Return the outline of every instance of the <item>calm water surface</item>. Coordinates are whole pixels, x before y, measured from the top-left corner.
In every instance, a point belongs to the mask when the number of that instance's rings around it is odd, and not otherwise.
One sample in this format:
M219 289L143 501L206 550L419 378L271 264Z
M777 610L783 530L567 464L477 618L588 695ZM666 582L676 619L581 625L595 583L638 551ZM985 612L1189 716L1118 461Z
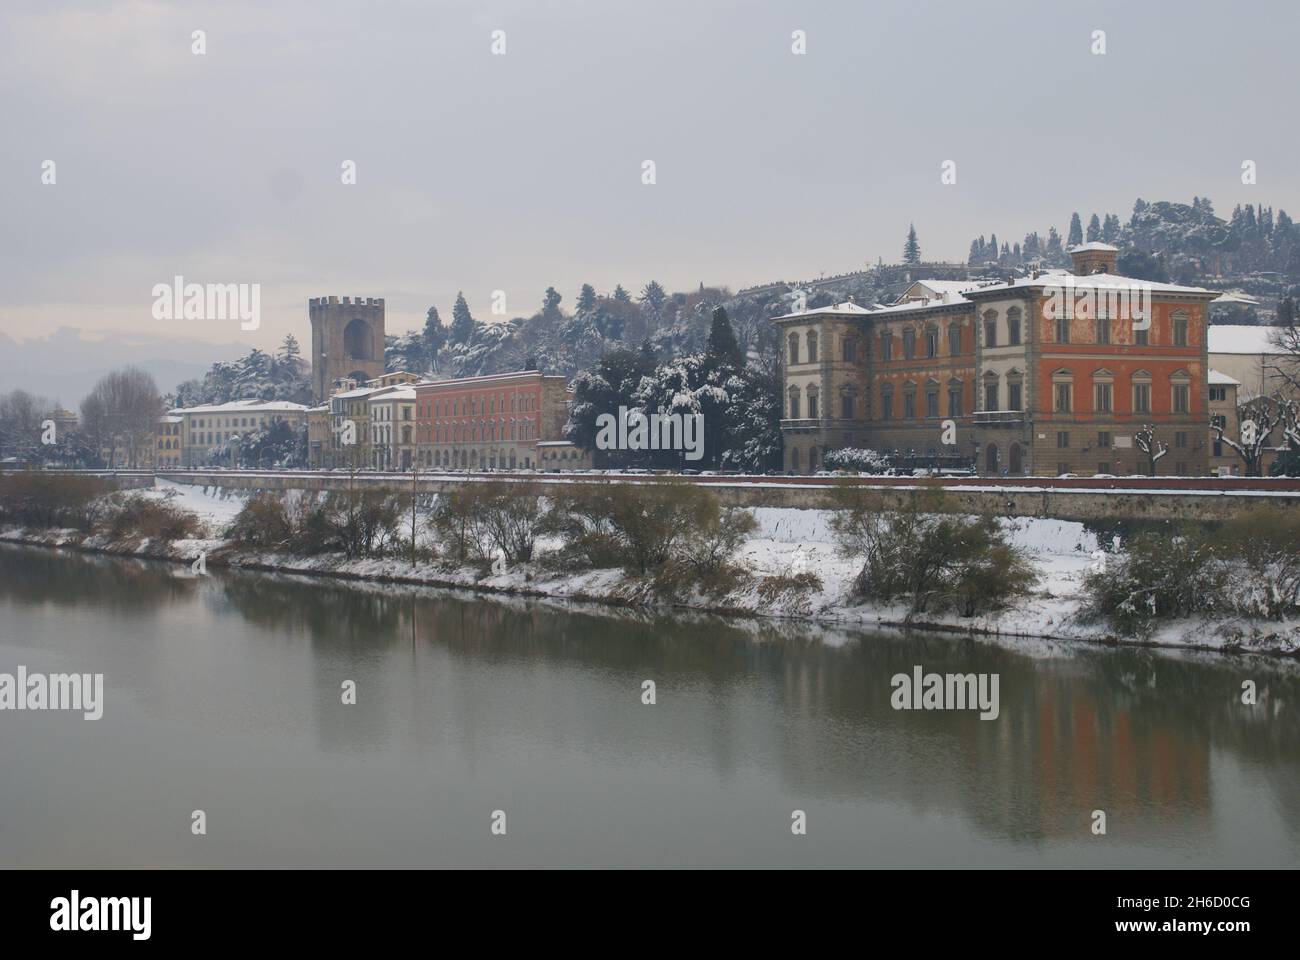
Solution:
M0 545L0 671L103 672L106 709L98 722L63 713L0 712L0 867L358 866L1294 866L1300 863L1300 668L1288 661L827 630L802 625L616 614L594 609L248 573L193 577L182 567ZM982 722L975 713L894 711L889 678L917 664L936 672L999 673L1001 717ZM1092 836L1090 812L1107 811L1108 835ZM1239 704L1244 679L1258 684L1258 706ZM194 809L207 812L207 836L189 832ZM493 810L506 811L507 836L489 832ZM793 837L790 817L806 810L809 834ZM641 683L657 683L657 705L641 704ZM346 679L357 683L357 705L340 702Z

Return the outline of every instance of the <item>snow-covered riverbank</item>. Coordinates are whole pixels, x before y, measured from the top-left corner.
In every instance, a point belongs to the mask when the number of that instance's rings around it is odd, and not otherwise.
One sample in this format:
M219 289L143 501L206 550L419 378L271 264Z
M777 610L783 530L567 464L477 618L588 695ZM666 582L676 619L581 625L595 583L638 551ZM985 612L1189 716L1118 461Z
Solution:
M72 531L4 531L0 539L191 563L203 552L209 564L399 583L409 583L624 605L668 605L655 597L648 582L615 569L562 572L534 563L485 573L478 565L455 566L442 561L415 562L395 557L350 560L336 555L305 557L232 549L220 534L243 506L243 499L226 491L158 481L153 494L199 515L207 528L205 538L162 543L113 543L102 537L85 537ZM951 613L915 617L910 626L1004 636L1109 643L1136 643L1227 651L1238 650L1296 656L1300 651L1300 623L1225 618L1176 620L1165 623L1148 639L1118 637L1103 624L1082 624L1078 619L1081 580L1098 548L1097 539L1078 522L1025 518L1005 521L1011 539L1030 554L1042 578L1032 595L998 612L966 618ZM837 555L825 511L759 507L753 511L759 527L734 558L751 573L732 590L718 597L693 592L672 605L740 615L795 618L862 626L903 626L907 610L901 605L864 605L851 598L850 587L860 565ZM772 590L772 578L787 578L802 571L817 574L821 587Z

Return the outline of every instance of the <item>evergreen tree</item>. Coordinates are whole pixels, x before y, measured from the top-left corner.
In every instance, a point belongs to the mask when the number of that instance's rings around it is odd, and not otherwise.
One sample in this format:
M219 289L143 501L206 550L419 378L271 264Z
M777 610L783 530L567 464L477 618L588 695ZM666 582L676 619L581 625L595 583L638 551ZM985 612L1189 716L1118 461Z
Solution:
M921 263L921 253L915 229L914 224L910 224L908 233L903 250L903 263L910 265L917 265Z
M657 312L666 300L667 296L666 292L662 286L656 281L650 281L643 289L640 299L642 303L648 305L653 310Z
M1102 225L1102 241L1113 244L1118 238L1120 230L1120 225L1118 216L1114 214L1107 214Z
M1046 245L1045 252L1048 257L1059 256L1062 252L1062 242L1059 234L1055 227L1049 227L1049 233Z
M613 299L619 302L626 303L631 302L631 295L623 288L621 284L617 284L613 294Z
M557 312L562 298L553 286L548 286L544 294L542 311L545 315Z
M426 370L437 370L438 354L447 341L447 330L442 324L436 306L431 306L427 311L423 334L426 358Z
M647 336L642 342L638 352L639 360L642 368L650 371L654 370L658 363L657 355Z
M1083 242L1083 231L1081 219L1079 213L1076 212L1072 214L1067 239L1067 247L1071 248Z
M465 345L471 341L476 329L476 322L472 316L462 292L458 292L457 298L453 307L453 319L451 327L451 339L453 343Z
M706 353L706 360L713 370L728 366L735 371L744 367L744 359L726 311L720 306L713 311L710 333Z
M278 362L285 366L295 365L301 354L299 343L293 335L289 332L282 340L278 354Z
M597 296L596 292L593 286L589 284L583 284L578 299L577 304L578 310L589 311L593 310L596 304Z
M1101 221L1095 212L1091 217L1088 224L1086 235L1086 241L1091 242L1100 241L1102 233Z
M972 240L971 243L968 259L968 263L973 265L979 262L979 249L978 240Z

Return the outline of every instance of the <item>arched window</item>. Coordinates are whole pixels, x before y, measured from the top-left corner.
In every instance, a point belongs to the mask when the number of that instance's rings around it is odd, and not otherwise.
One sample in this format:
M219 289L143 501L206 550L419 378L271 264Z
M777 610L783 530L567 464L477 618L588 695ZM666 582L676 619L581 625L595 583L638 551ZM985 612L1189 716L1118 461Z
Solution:
M349 358L367 360L372 359L371 342L371 328L367 322L358 318L349 322L344 329L344 346L345 356Z
M1019 307L1010 307L1007 312L1007 333L1008 331L1007 344L1010 346L1015 346L1021 344L1021 322L1022 312Z
M961 329L959 323L951 323L948 328L949 353L953 356L958 356L961 352Z
M963 382L957 378L950 378L948 385L948 417L958 417L963 415Z
M886 420L892 420L894 416L893 402L894 398L894 390L891 384L883 384L881 390L881 419Z
M990 309L983 314L983 321L984 343L985 348L993 348L997 347L997 311Z
M797 334L791 333L788 337L788 363L794 365L799 363L799 343Z
M904 358L910 360L915 357L915 330L911 328L906 328L903 333L903 340Z
M807 363L816 363L818 359L818 334L814 331L808 331L806 336L808 356Z
M800 391L798 387L792 386L788 390L789 402L789 419L796 420L800 418Z
M842 340L842 360L847 363L853 363L856 359L856 347L857 341L855 337L844 337Z
M929 325L925 331L925 336L926 358L933 358L937 357L939 352L938 343L939 338L937 326Z
M810 386L807 391L808 407L808 419L819 419L819 390L814 386Z

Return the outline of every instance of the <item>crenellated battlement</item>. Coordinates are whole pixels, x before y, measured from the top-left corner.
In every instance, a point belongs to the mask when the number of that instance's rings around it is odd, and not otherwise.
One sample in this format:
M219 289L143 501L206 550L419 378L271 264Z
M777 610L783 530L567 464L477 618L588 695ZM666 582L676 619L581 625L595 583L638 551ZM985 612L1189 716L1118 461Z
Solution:
M354 307L383 307L385 302L384 298L365 297L333 296L323 296L316 298L309 298L309 308L314 309L332 306L339 306L346 305Z

